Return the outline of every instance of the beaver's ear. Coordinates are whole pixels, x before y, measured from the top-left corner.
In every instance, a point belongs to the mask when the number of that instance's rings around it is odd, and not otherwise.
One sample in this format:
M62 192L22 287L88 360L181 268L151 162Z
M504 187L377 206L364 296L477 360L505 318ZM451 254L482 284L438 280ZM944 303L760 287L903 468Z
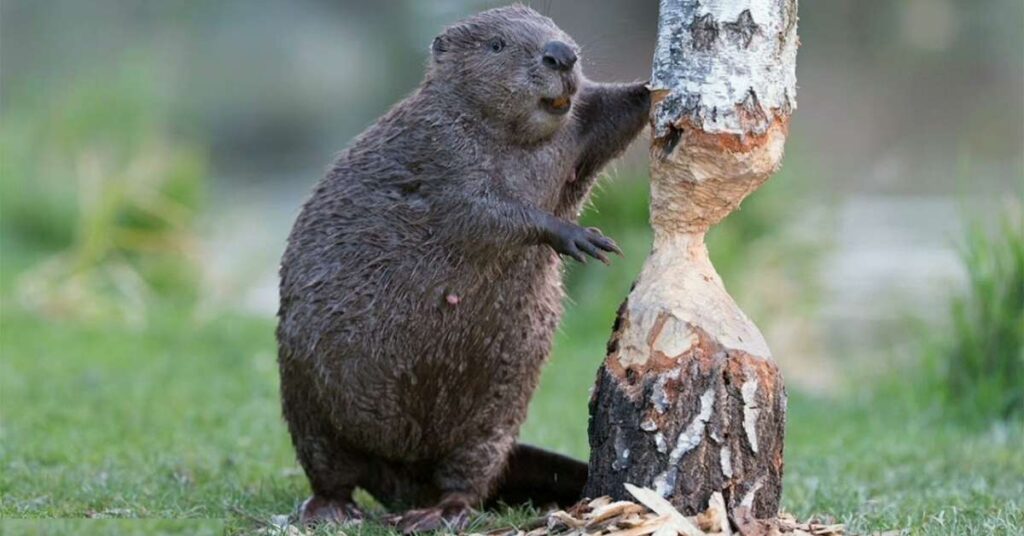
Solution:
M447 52L449 43L445 35L439 35L433 39L431 46L431 51L434 61L439 62L446 51Z

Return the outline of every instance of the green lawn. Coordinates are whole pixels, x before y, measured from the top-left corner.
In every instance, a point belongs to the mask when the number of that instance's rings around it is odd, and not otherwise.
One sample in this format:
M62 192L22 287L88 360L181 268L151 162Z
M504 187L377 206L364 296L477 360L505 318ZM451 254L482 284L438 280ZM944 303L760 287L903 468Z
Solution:
M8 534L188 534L246 533L275 515L291 513L308 492L295 460L278 409L273 320L225 313L196 312L169 305L152 305L143 328L51 320L23 311L14 295L18 274L47 254L7 235L0 261L0 467L0 532ZM852 366L843 393L817 399L791 388L783 507L802 518L821 514L833 516L857 533L906 528L913 534L1024 534L1024 424L964 427L936 413L911 410L910 397L885 395ZM616 309L647 252L646 182L616 183L598 197L598 208L587 213L587 224L599 224L623 246L626 256L607 267L595 263L571 268L569 309L522 434L525 440L580 457L586 457L587 400ZM727 278L749 264L751 244L773 228L771 185L712 238L716 264ZM532 512L522 510L480 517L477 527L526 520ZM384 533L383 527L368 525L348 533Z
M254 527L252 519L290 512L306 494L306 485L294 460L278 409L271 320L228 315L200 324L172 311L155 312L144 330L54 324L21 312L8 302L1 317L3 438L0 510L11 533L76 533L111 526L109 521L14 521L9 518L81 518L86 516L161 519L224 520L224 526L235 532ZM1014 425L976 433L930 418L910 415L885 401L820 400L791 393L784 506L799 516L828 512L858 531L903 528L930 534L1020 534L1024 527L1024 460L1022 427ZM535 401L523 435L528 440L584 457L587 391L602 353L600 339L575 340L584 318L600 314L572 314ZM125 520L122 532L200 533L211 525L156 525Z

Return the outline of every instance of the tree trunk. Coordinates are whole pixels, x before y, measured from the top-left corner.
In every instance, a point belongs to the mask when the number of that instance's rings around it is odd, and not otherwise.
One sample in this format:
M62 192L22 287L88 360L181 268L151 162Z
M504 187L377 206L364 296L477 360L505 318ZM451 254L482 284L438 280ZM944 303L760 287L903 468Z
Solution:
M778 511L781 489L786 398L782 378L761 333L732 300L710 262L703 239L708 229L734 210L778 168L795 100L795 79L797 0L661 0L658 36L651 86L654 92L652 157L651 224L654 230L654 247L632 291L619 312L590 404L590 475L585 494L626 498L625 483L651 487L689 516L705 510L712 492L721 491L730 510L747 505L757 517L773 517Z

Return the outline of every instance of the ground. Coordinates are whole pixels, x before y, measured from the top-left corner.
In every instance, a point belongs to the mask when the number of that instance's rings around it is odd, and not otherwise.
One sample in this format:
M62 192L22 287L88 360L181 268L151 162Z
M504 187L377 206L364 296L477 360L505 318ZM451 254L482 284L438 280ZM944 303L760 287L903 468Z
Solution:
M2 534L246 534L278 515L292 513L309 492L280 416L272 316L229 312L231 307L173 305L174 300L156 300L146 309L144 322L124 323L62 319L26 311L19 297L20 276L53 252L37 244L6 234L0 259L0 524ZM837 377L810 392L805 381L788 381L790 400L786 440L783 508L803 519L815 515L832 516L854 533L905 529L912 534L1024 534L1024 423L985 424L947 418L936 404L919 404L918 399L936 398L916 381L915 372L881 374L895 354L821 358ZM621 181L602 192L584 224L601 226L626 252L608 267L595 263L570 268L567 313L522 433L523 440L582 458L587 457L587 401L617 307L650 247L645 181ZM772 200L791 196L770 184L710 238L713 260L732 290L743 288L743 272L755 274L755 286L785 289L774 314L768 297L740 299L741 305L763 326L776 314L814 316L796 290L811 285L809 277L793 270L795 284L775 277L772 264L752 252L785 248L789 258L808 258L813 255L793 248L793 239L772 235L780 215ZM535 512L521 508L477 517L475 528L512 524L529 519ZM784 374L796 379L810 360L780 360ZM369 524L348 533L386 534L384 527ZM768 337L777 353L790 346Z
M233 315L197 320L170 310L151 314L146 328L136 329L56 324L5 305L2 320L3 441L0 512L10 533L79 534L119 527L118 532L218 533L222 522L230 534L244 532L276 514L290 513L308 492L279 415L271 320ZM1018 424L971 431L932 415L912 415L874 395L813 398L791 390L783 506L800 517L828 513L858 532L904 528L920 534L1020 534L1024 529L1024 433ZM578 326L569 325L563 331L524 430L524 439L582 457L586 455L586 393L601 355L601 340L575 341ZM478 520L482 527L528 518L529 511L512 511ZM150 521L53 521L45 518L86 518L144 518ZM384 529L368 526L357 532L378 533Z

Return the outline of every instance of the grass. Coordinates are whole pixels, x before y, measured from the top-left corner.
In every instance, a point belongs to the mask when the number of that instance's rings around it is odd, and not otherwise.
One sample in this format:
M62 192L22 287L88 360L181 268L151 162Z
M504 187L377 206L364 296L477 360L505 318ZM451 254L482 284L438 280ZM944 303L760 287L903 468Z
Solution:
M0 325L0 388L2 415L0 434L0 527L8 534L165 534L246 533L274 515L291 513L308 492L279 415L271 319L225 314L201 321L181 307L154 305L143 325L54 321L23 309L11 297L19 273L46 254L6 238L0 264ZM830 514L857 532L904 528L914 534L1020 534L1024 529L1024 426L1016 420L981 431L942 419L942 414L916 413L896 398L838 393L824 400L791 391L783 506L800 517ZM569 274L572 302L523 432L524 440L585 458L586 454L586 403L615 309L647 251L646 230L615 224L614 211L605 211L602 225L625 246L627 256L609 268L593 264ZM480 516L477 528L521 522L533 515L527 508ZM384 535L386 529L370 524L352 532ZM618 192L612 192L624 211L632 210ZM871 392L856 384L850 392Z
M8 534L22 536L53 536L57 535L80 536L169 536L173 535L190 536L216 536L225 533L224 522L217 520L202 520L134 519L130 520L120 519L88 520L64 519L42 521L23 519L0 520L0 534Z
M787 434L786 469L783 506L800 517L818 514L833 515L857 533L890 529L909 529L912 534L1020 534L1024 529L1024 456L1018 446L1024 442L1024 429L1019 422L998 426L980 434L939 418L910 413L884 399L873 398L863 401L806 399L797 394L791 397Z
M143 330L62 326L58 329L41 319L3 312L3 446L3 517L72 517L95 516L154 518L220 518L240 504L247 508L270 509L301 493L301 480L296 479L285 435L277 419L275 372L268 321L228 317L200 327L169 310Z
M0 258L0 528L2 534L245 534L275 515L291 513L308 492L280 417L272 320L229 313L198 316L179 295L196 292L180 280L170 286L170 299L154 299L128 317L105 321L93 315L51 314L44 308L23 306L25 277L58 251L83 251L76 231L98 214L106 225L96 236L139 223L136 219L79 204L63 195L59 180L34 181L36 160L6 160L3 182L3 254ZM983 431L914 411L902 398L876 395L858 398L840 392L826 400L791 391L784 506L800 517L830 514L859 532L900 528L923 534L1014 534L1024 531L1024 455L1017 446L1024 442L1024 425L1014 420ZM523 440L584 458L587 454L587 400L616 309L649 250L646 180L616 181L597 194L597 209L588 212L583 224L599 226L618 241L627 255L607 268L596 263L570 267L568 312L522 433ZM798 282L786 288L807 289L807 249L791 254L792 240L778 238L794 189L791 165L710 235L712 258L730 287L755 270L760 282L779 273ZM522 508L478 517L477 528L523 522L535 512ZM174 267L142 248L128 256L140 268ZM22 136L7 136L0 147L6 155L15 154ZM807 297L787 292L784 305L788 314ZM370 523L352 533L383 534L388 530ZM107 269L110 255L103 254L93 263L97 270ZM799 260L770 271L780 258ZM117 205L132 207L134 196ZM87 112L82 124L97 120Z
M994 233L975 225L966 236L961 256L968 278L967 291L953 300L951 308L951 329L943 332L927 351L925 358L935 370L940 390L944 393L946 404L963 418L983 422L993 419L1024 418L1024 220L1019 209L1015 212L1006 211Z
M5 306L2 336L3 441L0 514L5 518L33 518L38 526L63 526L42 518L122 517L156 519L223 520L229 532L245 532L256 520L291 512L307 491L279 417L271 321L228 315L201 326L167 310L142 330L58 326ZM793 392L790 410L784 507L800 516L829 513L859 531L905 528L924 534L1015 534L1024 529L1024 456L1018 447L1024 440L1020 423L1001 426L979 434L938 419L909 415L883 400L813 399ZM602 352L569 351L565 334L531 411L524 439L585 456L586 392ZM501 523L529 513L509 512L482 522ZM369 526L363 532L380 532Z

